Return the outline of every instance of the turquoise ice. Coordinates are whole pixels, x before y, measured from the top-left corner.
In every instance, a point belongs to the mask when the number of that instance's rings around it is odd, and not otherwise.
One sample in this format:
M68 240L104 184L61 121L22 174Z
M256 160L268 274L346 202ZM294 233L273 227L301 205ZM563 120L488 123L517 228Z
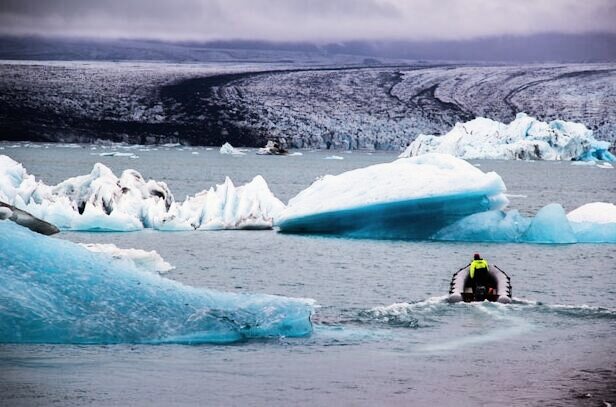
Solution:
M105 255L91 252L71 242L39 235L9 221L0 221L0 343L63 343L86 344L121 343L227 343L254 338L308 336L312 331L310 317L313 311L313 300L295 299L268 295L224 293L206 289L188 287L155 274L141 271L129 265L120 266L111 263Z

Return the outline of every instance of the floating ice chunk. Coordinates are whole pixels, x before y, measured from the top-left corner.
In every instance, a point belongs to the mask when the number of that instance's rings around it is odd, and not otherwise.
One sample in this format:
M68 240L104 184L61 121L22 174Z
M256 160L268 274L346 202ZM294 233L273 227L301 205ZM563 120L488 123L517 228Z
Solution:
M147 251L133 248L129 249L122 249L113 244L79 244L92 252L103 253L121 264L125 261L131 262L131 265L143 271L163 273L176 268L167 262L155 251Z
M571 162L571 165L576 166L593 166L597 165L597 162L593 160L589 160L587 161L575 161Z
M344 160L344 157L335 155L331 155L333 156L328 156L323 159L330 160Z
M139 158L138 156L133 153L117 152L105 152L97 154L102 157L124 157L135 158Z
M235 155L245 155L245 153L235 148L230 144L227 141L220 149L220 154Z
M508 212L498 211L491 211L474 214L464 218L442 229L431 238L435 240L454 241L478 241L501 242L516 242L521 240L521 237L531 224L531 220L520 215L516 209Z
M282 232L338 234L360 237L389 238L427 238L443 227L473 213L503 208L508 202L504 194L505 186L501 178L494 172L485 173L467 162L448 155L438 154L428 154L418 157L397 160L391 163L381 164L351 171L335 176L328 175L318 180L291 200L287 208L282 213L277 223Z
M288 154L288 156L303 156L303 153L299 152L295 152Z
M603 163L597 164L597 167L605 169L610 169L614 168L613 165L607 162Z
M549 204L541 209L532 220L528 228L522 236L523 241L539 243L576 243L577 241L574 231L568 221L564 210L562 206L558 204Z
M122 343L227 343L251 338L286 337L298 337L310 335L312 331L310 317L313 311L313 300L263 295L225 293L189 287L152 273L143 272L129 264L118 265L103 254L93 253L74 243L40 235L9 221L0 221L0 262L2 269L0 276L0 343L64 343L87 344Z
M529 243L547 243L551 244L574 243L616 243L616 205L604 203L591 203L583 206L565 216L561 205L555 204L548 205L540 210L534 218L528 218L521 215L515 210L506 212L498 211L493 211L474 214L460 220L440 230L431 237L435 240L458 241L524 242Z
M457 123L451 131L443 136L419 135L400 156L403 157L415 156L431 152L447 153L464 159L508 159L541 160L595 160L616 161L616 157L609 152L609 142L599 141L594 138L591 131L582 124L557 120L548 123L540 121L523 113L519 113L509 125L485 118L477 118L465 123Z
M587 222L601 224L616 223L616 205L611 203L599 202L592 202L584 205L568 213L567 217L570 222Z
M162 230L187 230L192 229L209 230L232 229L271 229L275 219L284 208L284 204L272 194L262 176L257 176L249 183L240 187L235 187L229 178L222 184L188 198L183 203L174 205L168 213L161 218L152 221L153 227Z
M52 187L36 181L20 164L0 154L0 200L7 202L63 229L103 231L131 231L149 228L164 230L259 229L272 228L275 218L284 208L284 204L272 194L263 178L258 176L245 186L235 187L228 177L225 183L201 192L181 203L176 202L165 182L147 181L136 170L125 170L118 179L108 167L99 163L95 164L91 174L70 178Z
M610 243L616 243L616 205L610 203L594 202L582 206L568 213L567 217L575 233L579 242Z

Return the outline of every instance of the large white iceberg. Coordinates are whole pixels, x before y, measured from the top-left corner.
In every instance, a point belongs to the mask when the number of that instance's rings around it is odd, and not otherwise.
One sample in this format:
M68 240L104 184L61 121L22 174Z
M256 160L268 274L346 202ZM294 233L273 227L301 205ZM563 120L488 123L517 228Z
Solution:
M452 130L442 136L420 134L401 155L401 157L411 157L434 152L450 154L465 159L508 159L551 160L597 160L616 161L616 157L608 151L610 142L596 140L590 130L580 123L555 120L548 123L540 121L523 113L519 113L511 123L507 124L481 117L465 123L457 123Z
M508 202L504 193L506 189L502 179L494 172L486 173L467 162L449 155L430 153L421 156L399 159L391 163L374 165L333 176L328 175L318 180L291 200L276 222L281 232L341 235L351 237L417 239L460 241L519 242L560 244L577 243L616 243L616 205L604 203L588 204L567 214L560 204L548 204L533 217L522 216L517 210L503 211Z
M118 179L108 167L100 163L95 164L90 174L67 179L55 186L46 185L27 173L23 166L7 156L0 155L0 200L30 213L63 229L74 230L129 231L151 228L162 230L182 230L249 229L271 229L275 218L285 205L273 195L262 177L258 176L245 186L235 187L229 178L222 184L188 198L183 202L176 202L166 183L145 179L136 170L125 170Z
M500 176L493 172L485 173L467 162L448 155L438 154L427 154L419 157L399 159L391 163L379 164L343 173L336 176L328 175L318 180L291 200L278 219L277 224L282 232L303 233L340 234L356 237L403 238L419 239L428 238L445 226L474 213L504 208L508 201L504 194L506 188Z
M120 343L225 343L254 338L307 336L312 332L310 317L313 311L313 300L266 295L226 293L189 287L150 272L144 272L128 264L119 265L110 261L107 255L92 252L74 243L38 234L7 220L0 221L0 263L3 267L0 276L0 343L58 343L89 344Z

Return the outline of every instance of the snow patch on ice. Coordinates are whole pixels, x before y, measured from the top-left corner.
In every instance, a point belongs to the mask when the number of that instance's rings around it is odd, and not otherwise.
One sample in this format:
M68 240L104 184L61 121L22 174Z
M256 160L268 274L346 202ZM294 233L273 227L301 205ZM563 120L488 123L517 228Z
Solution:
M600 224L616 223L616 205L611 203L599 202L593 202L581 206L567 214L567 217L570 222L588 222Z
M163 273L176 268L164 260L155 250L149 251L131 248L132 249L122 249L113 244L85 244L81 243L80 245L93 252L101 253L120 263L127 261L131 263L135 267L143 271Z

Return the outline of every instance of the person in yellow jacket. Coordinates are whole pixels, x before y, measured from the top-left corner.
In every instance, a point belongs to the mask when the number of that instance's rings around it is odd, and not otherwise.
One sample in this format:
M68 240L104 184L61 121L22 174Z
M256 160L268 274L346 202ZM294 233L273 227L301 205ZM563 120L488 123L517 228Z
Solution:
M489 283L489 266L487 261L482 258L479 253L475 253L474 258L470 265L469 277L471 278L472 284L473 293L476 293L477 286L483 286L490 291L493 289L487 287Z

